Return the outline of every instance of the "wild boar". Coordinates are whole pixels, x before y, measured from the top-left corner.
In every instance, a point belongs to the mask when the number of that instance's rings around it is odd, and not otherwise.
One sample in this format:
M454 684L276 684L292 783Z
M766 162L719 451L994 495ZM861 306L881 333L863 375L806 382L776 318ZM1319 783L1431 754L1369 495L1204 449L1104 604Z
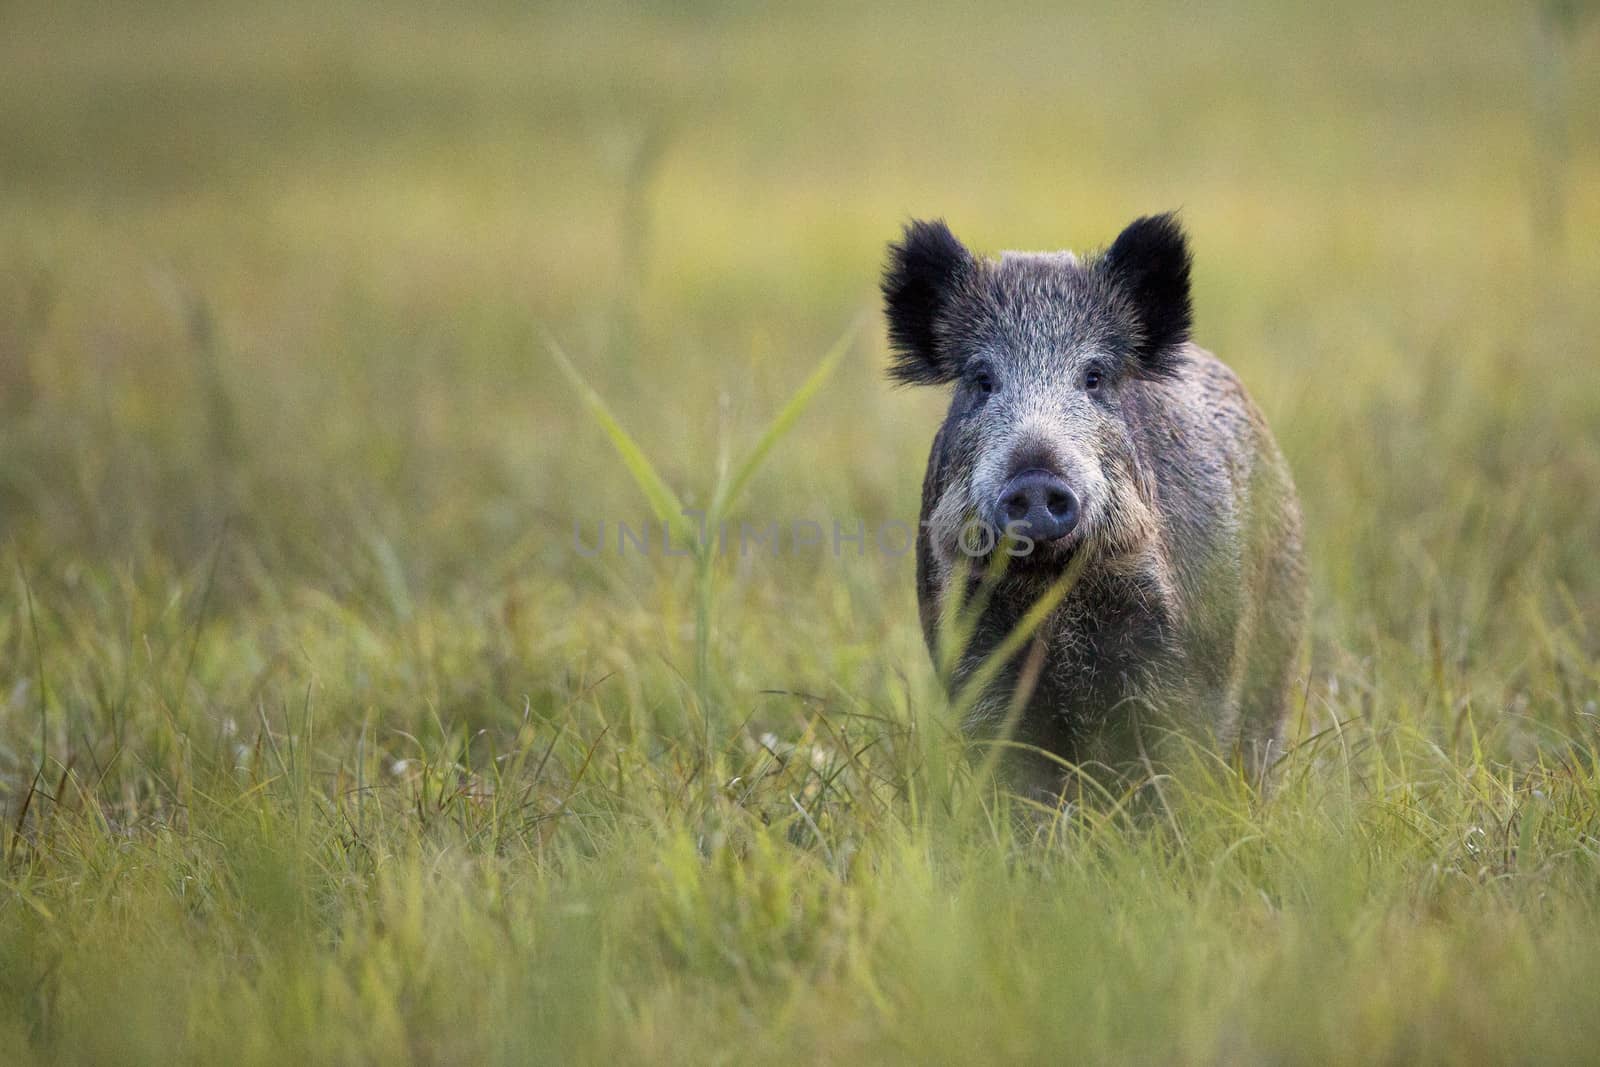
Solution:
M1232 370L1191 341L1190 255L1185 234L1172 214L1133 221L1103 253L1081 259L1069 252L974 256L941 221L911 223L891 250L882 285L893 362L890 376L901 383L953 387L948 413L934 439L924 481L916 570L921 623L937 664L942 634L965 634L946 617L967 610L971 633L948 657L953 692L973 678L1034 606L1071 572L1070 589L967 704L963 727L981 738L1002 733L1036 752L1016 762L1036 780L1060 784L1063 761L1114 767L1145 761L1157 736L1202 738L1262 770L1281 732L1304 640L1307 597L1300 508L1289 468L1259 411Z

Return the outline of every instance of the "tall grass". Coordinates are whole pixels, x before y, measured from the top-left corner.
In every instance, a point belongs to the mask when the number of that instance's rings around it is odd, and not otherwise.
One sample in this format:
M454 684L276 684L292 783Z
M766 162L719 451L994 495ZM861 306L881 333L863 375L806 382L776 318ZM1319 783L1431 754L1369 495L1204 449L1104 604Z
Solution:
M1536 96L1534 6L1118 9L790 6L755 17L728 9L364 7L340 2L282 6L11 4L0 20L0 839L0 1058L7 1062L1041 1061L1563 1061L1595 1047L1600 569L1600 399L1593 378L1600 257L1577 236L1600 227L1593 20L1561 22L1561 89ZM1314 591L1312 658L1269 790L1202 748L1172 773L1044 810L993 781L994 748L968 753L918 626L909 557L850 545L748 559L700 545L698 519L914 521L923 460L945 399L886 387L876 327L838 323L871 298L884 244L907 215L942 215L976 248L1096 246L1134 215L1177 206L1195 237L1198 338L1237 368L1276 428L1305 501ZM688 557L576 550L574 517L669 524ZM1542 185L1528 100L1560 138L1564 254L1555 258L1527 210ZM615 130L657 133L614 152Z
M554 340L547 341L551 355L579 392L586 407L604 431L629 474L646 499L656 520L662 525L663 539L676 536L694 562L695 690L699 713L705 724L704 764L709 775L713 761L712 692L713 671L711 659L713 591L717 560L725 542L722 533L743 490L777 443L793 426L837 368L858 328L853 325L827 352L803 384L771 420L731 474L723 452L708 507L700 513L686 508L636 443Z

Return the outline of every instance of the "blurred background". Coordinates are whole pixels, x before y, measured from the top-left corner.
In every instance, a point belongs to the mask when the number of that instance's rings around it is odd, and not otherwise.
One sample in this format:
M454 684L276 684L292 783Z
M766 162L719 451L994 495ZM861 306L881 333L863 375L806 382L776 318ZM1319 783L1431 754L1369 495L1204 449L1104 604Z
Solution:
M751 485L741 516L915 520L922 465L944 403L938 392L889 388L875 288L885 245L908 217L943 216L973 249L1102 247L1135 215L1179 208L1196 249L1197 339L1239 369L1287 450L1306 503L1315 585L1318 683L1370 688L1390 663L1424 690L1448 667L1454 691L1570 716L1592 689L1600 590L1600 395L1595 376L1600 320L1600 17L1582 3L1106 5L612 4L12 3L0 7L0 539L8 555L1 645L14 663L36 642L56 668L47 745L112 728L131 662L179 663L191 629L190 672L218 721L313 675L360 717L423 729L433 714L489 726L619 672L632 705L669 718L689 654L688 567L677 560L577 556L573 517L645 520L650 512L545 349L553 334L688 503L705 503L724 452L740 453L853 319L867 315L844 363ZM715 652L728 692L842 688L870 701L931 676L916 633L910 559L816 553L759 565L721 564ZM38 722L19 680L6 762L22 776L37 764ZM1571 661L1535 687L1517 672Z

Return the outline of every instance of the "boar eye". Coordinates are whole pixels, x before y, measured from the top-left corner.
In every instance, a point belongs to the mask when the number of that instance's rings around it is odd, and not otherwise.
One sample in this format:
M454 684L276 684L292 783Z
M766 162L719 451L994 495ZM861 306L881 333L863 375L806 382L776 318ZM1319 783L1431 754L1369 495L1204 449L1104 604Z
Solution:
M988 368L980 366L974 370L971 376L971 382L975 391L982 396L987 396L993 393L995 389L994 377Z
M1103 373L1097 368L1091 368L1086 372L1084 380L1084 388L1089 391L1096 391L1101 387L1103 380Z

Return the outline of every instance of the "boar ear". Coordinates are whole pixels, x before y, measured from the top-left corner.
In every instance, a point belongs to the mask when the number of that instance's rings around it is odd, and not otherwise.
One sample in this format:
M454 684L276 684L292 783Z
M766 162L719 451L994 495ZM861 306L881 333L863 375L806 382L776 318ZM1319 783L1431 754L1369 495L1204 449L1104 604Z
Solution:
M1184 233L1173 213L1139 218L1126 227L1103 257L1100 267L1132 302L1139 319L1140 332L1135 349L1143 373L1157 378L1175 373L1181 361L1179 350L1189 338L1192 316L1190 293L1191 260Z
M936 320L949 303L954 286L973 268L973 257L941 220L909 222L899 244L892 244L881 284L890 343L895 357L888 374L894 379L905 384L939 384L953 380L959 369L954 360L942 350L935 327Z

